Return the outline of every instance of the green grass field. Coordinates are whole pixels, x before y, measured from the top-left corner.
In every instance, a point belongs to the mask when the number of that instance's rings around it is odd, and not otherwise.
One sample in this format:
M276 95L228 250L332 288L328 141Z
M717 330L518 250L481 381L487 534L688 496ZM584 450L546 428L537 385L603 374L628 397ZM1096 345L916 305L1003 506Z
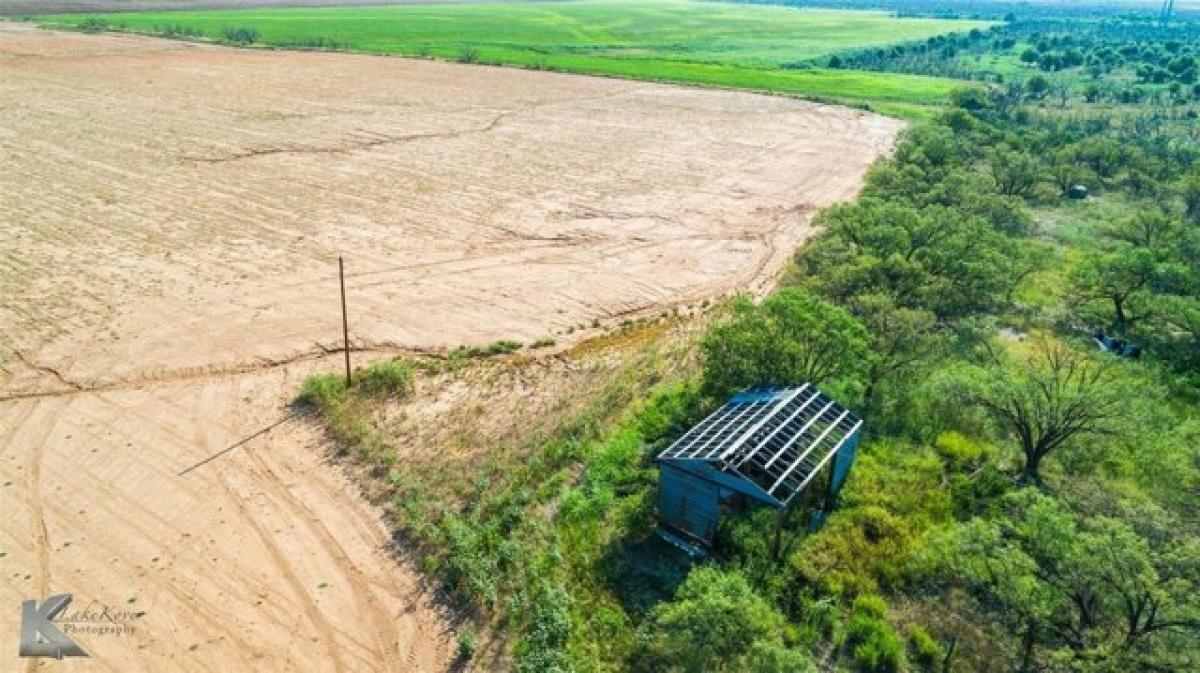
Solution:
M903 116L920 116L960 83L954 80L904 75L828 70L816 67L816 59L840 50L927 38L939 34L988 26L983 22L896 18L883 13L824 10L800 10L771 6L666 0L658 2L633 0L612 2L576 2L305 8L40 16L43 25L74 27L89 25L151 33L173 33L221 40L226 29L251 29L257 32L256 44L281 47L326 47L363 52L432 57L612 76L750 89L870 105L873 109Z

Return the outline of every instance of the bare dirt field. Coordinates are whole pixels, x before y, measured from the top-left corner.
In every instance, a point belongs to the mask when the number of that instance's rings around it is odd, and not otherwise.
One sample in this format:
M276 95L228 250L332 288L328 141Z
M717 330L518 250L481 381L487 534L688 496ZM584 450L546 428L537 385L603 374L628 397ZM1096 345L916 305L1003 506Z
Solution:
M190 471L185 470L281 419L304 373L338 366L328 353L340 340L335 258L346 255L352 340L362 361L372 354L553 335L561 342L591 331L571 328L604 324L740 289L761 290L807 233L813 210L855 194L866 166L889 147L901 123L861 112L763 96L514 70L354 55L249 51L131 37L60 34L0 22L0 575L0 658L16 653L18 602L52 592L143 613L133 634L79 636L92 658L71 663L78 671L433 671L448 668L454 653L453 619L393 548L379 516L322 456L322 440L309 425L287 422Z

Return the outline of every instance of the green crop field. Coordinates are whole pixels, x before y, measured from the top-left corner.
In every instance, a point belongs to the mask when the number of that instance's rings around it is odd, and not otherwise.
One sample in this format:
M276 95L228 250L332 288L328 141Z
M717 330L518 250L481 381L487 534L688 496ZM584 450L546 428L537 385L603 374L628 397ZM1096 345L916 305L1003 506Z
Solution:
M927 107L939 105L958 81L932 77L829 70L818 67L821 58L838 51L924 38L991 25L984 22L904 18L876 12L789 9L783 7L674 0L655 2L635 0L612 2L575 2L303 8L43 16L38 19L46 26L117 29L225 41L240 41L231 30L259 45L300 48L331 48L376 53L421 56L633 78L751 89L871 105L873 109L905 116L919 116Z

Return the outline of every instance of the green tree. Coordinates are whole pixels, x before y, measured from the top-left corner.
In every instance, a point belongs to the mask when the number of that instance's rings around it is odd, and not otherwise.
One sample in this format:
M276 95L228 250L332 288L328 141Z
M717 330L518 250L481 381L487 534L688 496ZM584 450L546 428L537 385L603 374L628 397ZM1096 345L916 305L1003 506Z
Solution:
M973 367L963 371L953 385L957 397L966 403L982 408L1015 437L1025 460L1021 470L1022 480L1040 483L1040 467L1046 456L1075 437L1115 434L1124 408L1124 394L1116 385L1109 369L1064 345L1040 339L1026 358L1014 360L1002 353L996 353L988 367Z
M1194 223L1200 222L1200 175L1192 175L1184 178L1178 182L1176 187L1184 206L1184 215L1187 220Z
M745 297L735 303L731 320L712 329L702 342L706 358L705 391L720 398L745 386L763 383L795 384L807 382L817 385L835 380L850 386L858 385L867 364L868 334L863 325L844 309L797 288L784 288L757 306Z
M1158 209L1145 209L1132 216L1117 221L1101 228L1100 233L1110 239L1123 242L1135 247L1156 251L1162 256L1169 255L1176 247L1184 233L1182 223Z
M929 553L938 572L946 572L975 592L983 605L1022 637L1019 668L1023 671L1038 670L1051 660L1059 664L1054 670L1090 671L1163 670L1192 670L1200 634L1200 566L1197 539L1180 536L1155 540L1154 545L1130 525L1109 517L1079 517L1056 499L1027 488L1005 496L998 513L987 519L975 519L934 538Z
M824 212L818 222L828 230L800 253L800 260L808 276L823 294L845 303L858 294L877 293L887 294L896 306L930 311L940 318L953 318L994 309L1003 299L1007 286L1005 257L1011 253L1012 241L983 218L941 204L918 209L899 203L887 203L871 198L852 205L834 207Z
M1040 100L1046 96L1050 90L1050 83L1048 79L1039 74L1033 76L1026 82L1025 89L1032 98Z
M1149 291L1151 283L1161 272L1156 255L1149 249L1122 243L1109 252L1093 251L1086 252L1070 272L1069 281L1072 300L1077 306L1085 307L1091 302L1100 302L1107 305L1107 310L1102 310L1099 315L1108 317L1111 329L1118 334L1123 334L1132 326L1145 320L1153 315L1153 304Z
M1001 195L1027 197L1043 178L1043 172L1041 162L1028 154L1000 148L989 157L989 165L996 189Z
M851 303L852 310L869 330L870 344L864 398L868 408L874 409L879 407L876 397L880 387L903 378L932 358L946 347L947 339L942 332L935 315L928 311L896 306L889 296L882 294L864 294L854 298Z
M1098 176L1104 178L1112 177L1125 162L1127 153L1120 143L1113 139L1099 136L1092 136L1078 143L1074 148L1075 157L1086 165Z
M1049 176L1061 194L1065 194L1071 187L1082 184L1086 185L1091 177L1087 169L1079 165L1073 153L1067 150L1058 150L1053 155L1048 172Z
M643 645L630 664L634 671L678 671L686 673L743 670L739 665L744 659L777 662L798 659L778 651L786 626L782 616L765 600L756 594L741 573L724 571L712 566L701 566L691 571L671 602L660 604L653 610L643 634Z

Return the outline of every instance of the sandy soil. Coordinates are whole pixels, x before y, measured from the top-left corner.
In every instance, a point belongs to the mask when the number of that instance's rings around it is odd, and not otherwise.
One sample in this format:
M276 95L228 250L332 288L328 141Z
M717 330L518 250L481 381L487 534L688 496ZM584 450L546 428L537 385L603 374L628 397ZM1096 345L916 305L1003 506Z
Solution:
M327 352L340 338L335 257L345 255L355 355L545 336L601 321L608 323L738 289L763 289L808 228L813 209L853 195L869 162L888 148L901 123L868 114L770 97L533 72L351 55L241 51L139 38L48 33L0 23L0 555L0 657L16 652L18 601L56 591L144 613L134 634L79 636L94 657L70 664L78 671L426 671L446 669L453 655L452 620L412 568L396 558L381 519L322 455L320 439L306 424L287 422L188 472L187 468L277 422L305 372L337 366Z

